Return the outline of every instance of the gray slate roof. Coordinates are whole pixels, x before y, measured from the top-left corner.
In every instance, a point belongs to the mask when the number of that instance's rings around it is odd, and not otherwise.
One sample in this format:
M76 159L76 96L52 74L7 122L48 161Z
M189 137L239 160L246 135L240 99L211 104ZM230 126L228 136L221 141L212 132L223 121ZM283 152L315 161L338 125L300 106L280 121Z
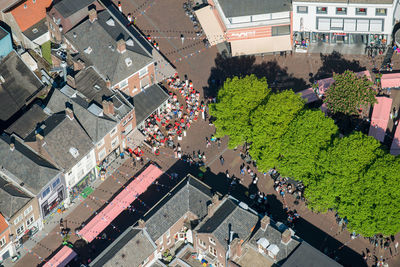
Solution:
M343 266L307 243L303 241L293 253L294 254L290 255L286 262L281 265L283 267L301 267L305 266L310 267L321 267L319 266L328 267L338 267Z
M271 224L268 225L265 231L260 228L256 231L250 240L250 244L251 244L253 248L257 250L258 247L257 242L259 239L263 237L268 240L270 244L274 244L278 246L279 247L279 251L276 257L276 260L278 263L287 258L292 252L299 244L300 242L295 239L291 238L293 239L287 244L286 245L281 242L281 237L282 233L278 229L273 223L271 220Z
M28 110L8 128L4 131L7 133L11 135L11 134L15 134L21 138L24 139L33 131L35 130L40 123L49 117L43 110L39 105L35 104Z
M146 231L141 229L131 227L126 230L93 261L88 265L91 267L100 267L104 266L109 267L115 266L122 267L134 267L138 266L148 257L156 250L156 246Z
M117 122L106 117L100 117L96 116L90 112L84 107L77 103L78 98L70 98L59 91L60 90L55 89L48 102L46 106L48 110L52 113L56 113L64 111L67 106L72 107L74 115L85 130L92 140L96 143L100 140L117 125Z
M39 194L43 187L49 183L53 179L60 174L60 171L54 166L24 145L16 140L15 141L15 148L12 152L10 148L11 139L7 136L0 136L0 159L0 165L8 172L12 174L17 180L15 181L19 184L23 183L26 188L35 195Z
M0 212L5 218L9 219L17 212L26 205L26 203L30 201L31 197L30 197L19 189L13 185L9 183L0 176Z
M48 32L48 27L46 24L46 18L43 18L43 19L26 30L22 33L30 40L33 41L41 36L47 32ZM38 32L33 32L34 29L38 30L36 31Z
M208 211L207 206L211 200L212 195L211 193L211 189L204 184L189 175L158 203L158 205L145 216L146 226L148 232L153 240L155 241L171 227L180 218L188 212L192 212L194 214L200 219L204 218L207 214Z
M62 0L55 4L54 6L61 15L65 18L69 17L70 16L76 12L95 2L95 0ZM87 14L87 9L86 12Z
M112 18L111 14L106 10L98 12L98 18L95 22L91 23L88 19L70 30L66 35L68 39L81 54L84 58L88 59L104 77L109 78L112 84L115 85L141 69L153 61L151 55L139 45L136 39L132 38L124 27L117 20ZM126 42L130 37L135 44L132 46L126 45L126 52L121 54L116 49L116 44L119 39L124 39ZM106 23L111 17L114 21L115 26L111 26ZM132 64L128 67L124 60L131 58ZM93 50L90 54L83 52L89 47Z
M42 83L30 69L22 61L15 51L13 51L0 61L0 76L2 76L5 81L0 83L0 120L6 121L19 110L35 95L44 87Z
M221 245L223 245L227 250L227 241L229 238L229 225L231 225L231 229L234 233L234 237L237 237L243 240L245 240L249 237L251 233L258 221L258 216L255 214L238 206L239 203L235 199L231 198L226 198L220 205L213 215L204 222L197 227L197 232L202 233L211 233L217 238Z
M58 166L64 170L68 170L74 166L78 162L93 148L93 144L90 138L80 125L76 119L71 120L66 116L65 111L55 114L54 114L44 121L45 128L42 131L46 144L40 148L44 149ZM71 147L76 148L80 154L75 158L69 151ZM27 141L36 141L35 132L34 131L27 137Z
M219 3L224 13L225 17L229 18L234 17L255 15L262 14L267 14L281 12L290 11L292 7L290 0L218 0Z
M133 104L135 108L136 119L136 123L139 124L145 120L152 113L164 102L170 97L158 84L153 84L142 92L141 92L133 97Z

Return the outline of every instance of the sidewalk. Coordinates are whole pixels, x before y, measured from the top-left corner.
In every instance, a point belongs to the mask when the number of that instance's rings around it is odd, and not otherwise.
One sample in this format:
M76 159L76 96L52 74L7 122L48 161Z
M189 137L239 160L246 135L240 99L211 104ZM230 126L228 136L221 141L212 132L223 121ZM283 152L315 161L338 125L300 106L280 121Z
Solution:
M30 252L38 245L40 246L40 242L46 237L53 233L58 231L58 225L61 218L68 222L65 218L67 218L81 203L85 203L86 200L79 194L77 198L74 199L66 210L62 213L54 213L54 215L43 224L43 229L37 233L23 244L17 251L21 254L21 259L14 263L11 262L11 259L8 259L2 263L5 267L17 265L28 253L32 255ZM122 159L118 157L111 163L106 172L107 177L104 182L98 177L90 186L95 190L107 180L114 172L119 167L128 159ZM53 252L50 249L43 247L48 251L49 255Z

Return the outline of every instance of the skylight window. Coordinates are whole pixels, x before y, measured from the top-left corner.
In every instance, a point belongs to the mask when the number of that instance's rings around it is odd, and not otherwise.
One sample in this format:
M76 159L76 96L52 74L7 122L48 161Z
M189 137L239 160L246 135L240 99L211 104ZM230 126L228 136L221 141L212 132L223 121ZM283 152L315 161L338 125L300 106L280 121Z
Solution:
M70 147L69 151L71 155L75 158L77 158L79 156L79 152L78 149L77 149L74 147Z
M126 58L125 61L125 62L128 68L129 67L132 65L132 60L130 58Z
M90 54L92 52L92 48L90 46L85 49L84 50L85 53Z
M107 20L106 23L107 25L111 26L115 26L115 23L113 19L111 18Z

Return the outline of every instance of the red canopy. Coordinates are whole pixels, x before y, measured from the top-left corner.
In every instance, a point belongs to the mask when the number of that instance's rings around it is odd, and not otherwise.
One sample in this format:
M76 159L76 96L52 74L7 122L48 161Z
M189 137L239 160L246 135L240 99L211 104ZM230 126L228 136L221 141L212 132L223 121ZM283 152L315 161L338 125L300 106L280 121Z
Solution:
M150 165L136 178L126 187L99 213L78 233L83 238L88 242L93 241L109 224L141 194L146 191L149 186L163 173L159 168L154 165Z
M387 97L376 97L376 98L378 102L374 105L371 119L371 123L369 131L369 136L372 136L378 140L382 142L384 141L385 134L388 122L389 122L389 118L392 104L392 99Z
M47 262L44 265L44 267L63 267L67 265L77 254L77 253L70 248L66 246L64 246L60 251Z

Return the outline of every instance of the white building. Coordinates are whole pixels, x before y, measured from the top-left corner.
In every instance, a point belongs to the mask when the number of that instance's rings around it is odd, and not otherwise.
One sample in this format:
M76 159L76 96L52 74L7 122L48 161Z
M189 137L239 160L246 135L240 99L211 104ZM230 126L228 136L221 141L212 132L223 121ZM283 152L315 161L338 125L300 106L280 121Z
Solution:
M346 49L346 45L361 48L367 45L381 45L390 44L392 30L395 23L394 15L396 10L397 0L293 0L293 24L294 40L295 44L299 44L303 41L311 47L317 45L326 45L339 44ZM364 53L363 49L359 49L360 53ZM399 9L396 13L400 13Z

